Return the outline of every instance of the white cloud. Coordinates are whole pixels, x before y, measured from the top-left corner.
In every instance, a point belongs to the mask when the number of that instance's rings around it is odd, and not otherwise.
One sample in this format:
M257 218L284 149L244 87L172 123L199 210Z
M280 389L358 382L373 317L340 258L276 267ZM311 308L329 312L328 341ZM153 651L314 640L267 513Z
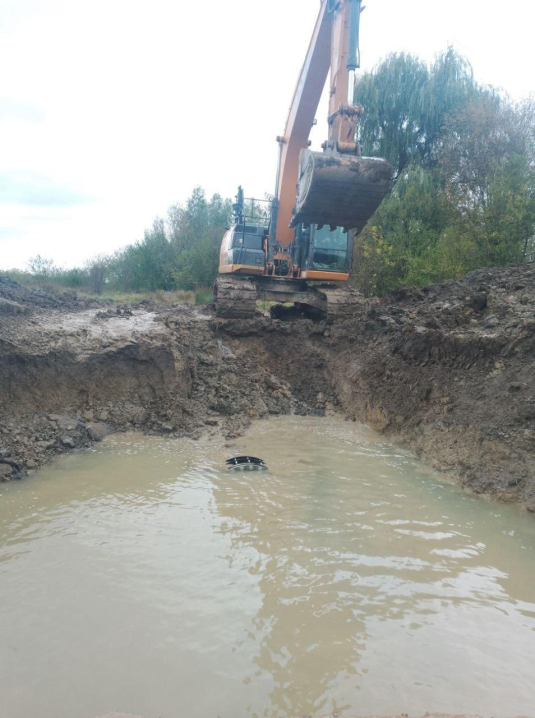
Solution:
M37 251L67 265L79 262L94 253L111 251L142 236L143 229L172 202L184 200L196 184L230 197L241 182L249 195L273 190L276 156L275 136L282 132L294 86L320 4L309 0L271 0L270 4L239 0L194 2L121 0L3 0L0 15L3 36L0 48L0 66L10 69L0 79L0 172L27 172L47 177L55 185L98 199L90 204L46 211L0 206L0 267L21 265ZM504 87L517 98L531 92L531 31L535 11L523 0L510 0L506 13L498 0L451 0L447 3L431 3L427 0L368 0L362 24L362 56L365 69L375 65L387 52L405 50L429 59L452 43L472 60L478 80ZM325 127L321 110L313 136L317 145L322 140Z

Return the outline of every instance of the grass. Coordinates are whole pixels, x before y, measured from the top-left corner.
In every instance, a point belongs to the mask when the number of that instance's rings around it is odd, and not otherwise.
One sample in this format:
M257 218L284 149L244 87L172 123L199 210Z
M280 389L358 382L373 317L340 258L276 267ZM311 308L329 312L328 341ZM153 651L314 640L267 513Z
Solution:
M198 305L205 305L213 302L214 298L212 289L207 287L201 287L196 289L194 294L195 304Z
M118 290L106 289L98 296L86 286L72 287L56 282L51 278L38 277L30 273L16 270L11 270L3 273L20 284L30 289L39 290L55 293L74 292L80 297L95 299L108 300L122 304L136 304L148 299L152 300L156 304L162 306L184 303L199 305L204 305L213 302L213 293L211 287L200 287L195 290L182 290L168 291L158 290L154 292L123 292Z
M148 294L107 291L103 292L99 295L94 294L85 288L79 290L75 290L78 297L90 299L108 300L123 304L137 304L150 296Z

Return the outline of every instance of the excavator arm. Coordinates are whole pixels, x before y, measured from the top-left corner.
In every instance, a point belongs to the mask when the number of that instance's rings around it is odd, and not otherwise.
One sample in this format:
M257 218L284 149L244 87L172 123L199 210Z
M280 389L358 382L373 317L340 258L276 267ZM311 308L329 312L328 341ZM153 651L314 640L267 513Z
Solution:
M311 40L292 101L284 135L277 138L280 148L275 197L272 210L270 247L291 245L295 235L294 227L298 222L361 229L380 203L390 187L391 169L386 161L374 158L362 158L356 138L356 125L364 109L353 104L355 70L360 66L359 39L361 0L323 0ZM330 68L328 139L323 145L324 153L316 153L309 150L309 136Z

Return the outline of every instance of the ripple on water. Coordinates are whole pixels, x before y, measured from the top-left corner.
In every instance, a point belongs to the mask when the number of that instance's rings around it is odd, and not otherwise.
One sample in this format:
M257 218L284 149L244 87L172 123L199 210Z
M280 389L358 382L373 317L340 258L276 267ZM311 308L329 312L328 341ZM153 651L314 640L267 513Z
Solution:
M236 449L268 459L269 473L228 472L222 468L232 449L206 442L174 441L136 435L114 436L89 452L61 457L30 480L0 487L0 579L2 588L0 693L9 718L61 714L82 718L118 708L146 716L293 716L341 711L365 714L436 711L476 713L497 718L534 712L535 618L535 524L518 510L477 500L363 427L333 419L279 418L255 425Z

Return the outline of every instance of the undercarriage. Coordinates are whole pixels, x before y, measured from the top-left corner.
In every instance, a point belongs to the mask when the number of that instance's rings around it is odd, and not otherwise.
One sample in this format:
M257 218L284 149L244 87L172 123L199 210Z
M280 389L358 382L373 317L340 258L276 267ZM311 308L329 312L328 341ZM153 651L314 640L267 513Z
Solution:
M349 315L362 297L358 292L347 287L334 284L323 284L312 285L304 280L279 277L243 277L226 275L217 277L214 287L214 295L217 317L244 319L253 317L257 309L257 302L271 302L279 304L292 304L315 316L326 317L341 317Z

